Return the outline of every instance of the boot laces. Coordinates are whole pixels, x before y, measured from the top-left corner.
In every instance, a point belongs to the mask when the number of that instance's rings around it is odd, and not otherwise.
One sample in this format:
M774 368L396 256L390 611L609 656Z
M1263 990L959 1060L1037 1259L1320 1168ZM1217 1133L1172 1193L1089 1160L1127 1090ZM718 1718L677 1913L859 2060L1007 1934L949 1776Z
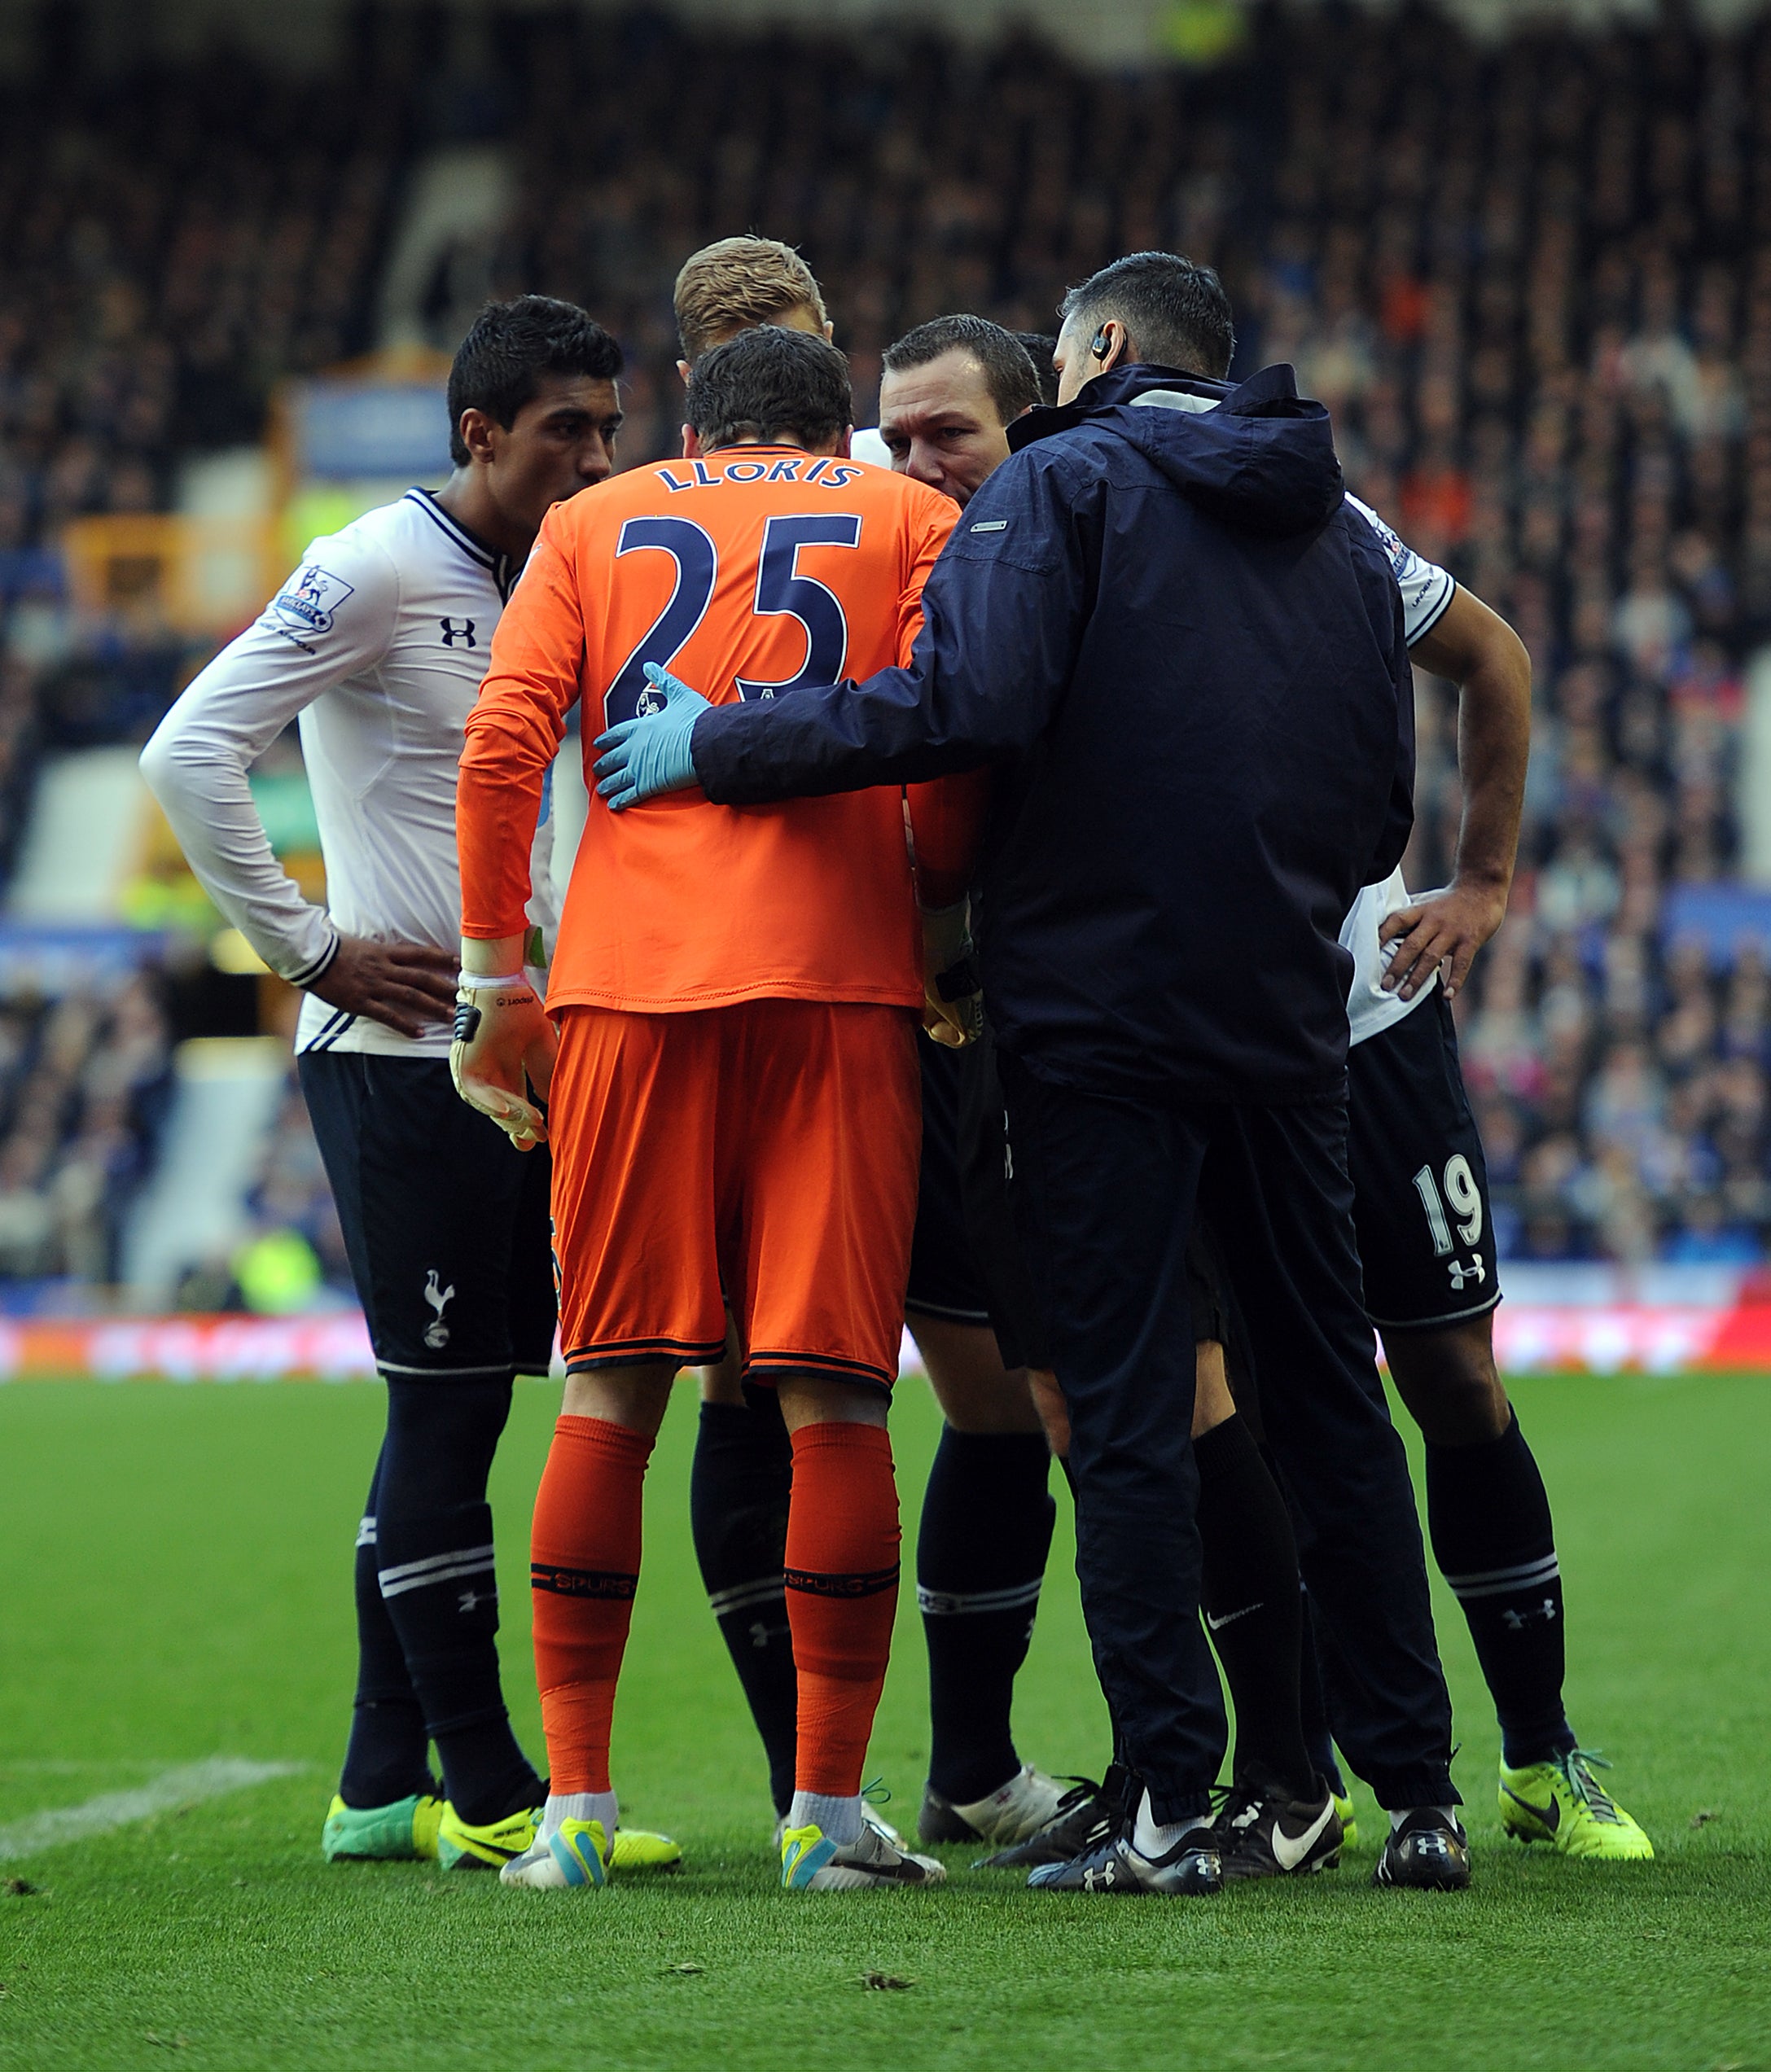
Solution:
M1556 1766L1574 1794L1589 1809L1596 1820L1620 1824L1620 1818L1615 1803L1592 1773L1594 1768L1608 1769L1613 1766L1597 1750L1589 1750L1576 1747L1556 1757Z

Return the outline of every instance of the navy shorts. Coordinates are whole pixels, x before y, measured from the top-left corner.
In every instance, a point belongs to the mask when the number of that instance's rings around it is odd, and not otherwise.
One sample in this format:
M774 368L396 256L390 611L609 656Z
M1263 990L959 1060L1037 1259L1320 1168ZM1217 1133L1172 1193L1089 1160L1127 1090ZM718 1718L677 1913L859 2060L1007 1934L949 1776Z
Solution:
M1501 1300L1488 1181L1481 1141L1462 1082L1453 1012L1437 986L1405 1018L1352 1048L1349 1055L1348 1165L1354 1187L1354 1219L1363 1268L1366 1306L1373 1323L1383 1330L1448 1327L1488 1312Z
M988 1299L969 1232L960 1181L961 1070L971 1052L950 1050L922 1036L918 1042L922 1087L923 1137L919 1183L905 1308L913 1312L975 1325L987 1325L992 1321Z
M989 1029L980 1040L958 1052L923 1042L923 1147L906 1310L992 1328L1004 1367L1050 1367L1046 1334L1012 1217L1006 1178L1007 1154L1002 1100Z
M346 1250L379 1370L386 1376L470 1379L549 1372L556 1318L550 1222L550 1166L546 1146L521 1154L490 1119L468 1107L455 1092L446 1060L331 1051L303 1054L297 1062L302 1088L336 1204Z

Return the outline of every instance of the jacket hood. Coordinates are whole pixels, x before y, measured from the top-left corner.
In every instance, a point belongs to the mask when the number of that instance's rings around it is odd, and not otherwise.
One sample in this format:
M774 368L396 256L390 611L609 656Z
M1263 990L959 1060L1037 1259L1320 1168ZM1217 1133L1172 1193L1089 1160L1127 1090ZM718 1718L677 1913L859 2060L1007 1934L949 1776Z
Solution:
M1320 403L1298 396L1292 367L1273 365L1236 386L1158 366L1136 363L1094 378L1068 405L1031 410L1008 427L1013 450L1081 425L1099 427L1133 443L1200 507L1223 523L1267 535L1290 535L1320 528L1340 506L1344 488L1327 412Z

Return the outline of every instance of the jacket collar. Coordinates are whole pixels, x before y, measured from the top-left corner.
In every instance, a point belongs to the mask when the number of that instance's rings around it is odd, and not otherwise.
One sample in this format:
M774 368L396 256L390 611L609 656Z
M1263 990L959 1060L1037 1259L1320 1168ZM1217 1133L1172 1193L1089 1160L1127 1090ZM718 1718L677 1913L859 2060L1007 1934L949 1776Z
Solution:
M1273 405L1297 397L1294 370L1283 362L1263 369L1238 385L1155 364L1139 362L1116 367L1089 380L1068 405L1036 408L1013 422L1006 430L1012 452L1121 406L1140 403L1199 413L1225 405L1232 415L1261 415Z

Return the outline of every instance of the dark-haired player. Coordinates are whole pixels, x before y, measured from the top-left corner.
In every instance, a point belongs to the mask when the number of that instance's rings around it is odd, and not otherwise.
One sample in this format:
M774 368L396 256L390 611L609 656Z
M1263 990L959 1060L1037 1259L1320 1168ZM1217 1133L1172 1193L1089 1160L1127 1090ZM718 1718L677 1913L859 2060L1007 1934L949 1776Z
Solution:
M302 1080L388 1396L388 1426L356 1544L358 1680L349 1750L322 1838L327 1858L438 1856L449 1867L496 1867L529 1846L545 1789L511 1733L500 1687L489 1466L508 1413L514 1373L547 1372L555 1324L546 1160L524 1159L497 1128L455 1099L448 1066L461 911L454 828L457 764L465 728L511 588L549 508L611 474L620 417L617 342L575 305L533 296L484 309L457 353L447 391L454 472L437 493L419 488L313 542L261 618L197 676L147 745L142 766L207 891L275 972L305 992L296 1040ZM248 769L297 716L321 833L328 902L312 905L278 865L248 788ZM538 868L528 957L543 963L552 913L546 871ZM654 1860L675 1858L675 1845L634 1834L627 1846ZM432 1741L444 1772L441 1795L428 1768Z
M939 858L969 843L943 829L949 786L913 790L914 873L898 787L739 816L695 804L617 818L593 798L563 913L546 1004L559 1036L518 975L531 826L573 705L610 721L646 707L651 677L679 653L740 700L772 703L914 643L923 584L953 525L951 507L927 489L845 458L853 410L846 362L822 338L756 325L698 359L688 384L686 458L633 471L550 516L504 625L462 754L460 814L464 970L476 973L457 1051L462 1092L523 1140L550 1139L567 1392L534 1514L535 1647L552 1781L537 1846L502 1873L505 1882L553 1890L602 1885L615 1803L608 1765L613 1707L640 1562L642 1480L677 1369L717 1359L734 1322L746 1382L773 1395L791 1441L784 1579L798 1684L794 1796L780 1842L782 1886L806 1892L934 1883L944 1873L868 1825L861 1794L867 1744L886 1667L898 1587L896 1500L887 1424L916 1189L918 1027L925 997L917 898L952 917L964 884ZM524 1100L524 1071L550 1089L546 1125Z
M921 1188L905 1315L944 1415L944 1431L923 1503L917 1553L918 1592L931 1668L931 1763L921 1831L926 1840L971 1838L1011 1845L1045 1824L1066 1795L1063 1785L1019 1758L1010 1729L1013 1681L1029 1645L1054 1521L1048 1453L1022 1373L1005 1368L969 1263L949 1142L958 1080L950 1053L919 1045L925 1122L924 1170L935 1176ZM785 1814L791 1789L796 1694L780 1574L789 1465L786 1439L772 1403L743 1391L730 1363L706 1374L691 1489L691 1515L703 1578L768 1754L777 1813ZM777 240L750 235L724 239L693 254L680 270L674 296L686 375L707 351L746 329L762 325L828 339L832 326L815 278L797 252ZM992 376L1003 392L983 413L997 428L1040 399L1038 378L1023 350L994 326L981 326L997 341ZM859 434L856 456L892 466L876 433Z

